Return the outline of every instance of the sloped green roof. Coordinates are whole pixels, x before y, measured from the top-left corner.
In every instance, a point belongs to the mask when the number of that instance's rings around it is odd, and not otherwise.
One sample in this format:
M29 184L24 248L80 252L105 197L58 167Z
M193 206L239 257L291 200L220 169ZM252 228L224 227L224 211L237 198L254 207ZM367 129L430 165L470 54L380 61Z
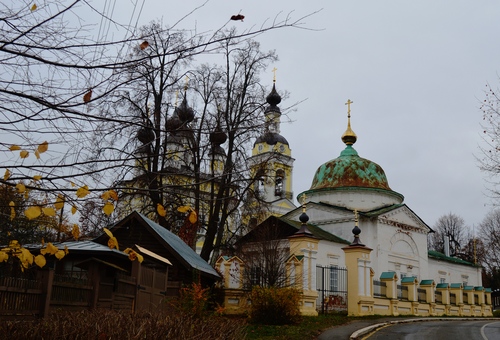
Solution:
M430 280L422 280L420 281L420 285L431 285L435 282L434 281L433 279L428 279Z
M382 272L381 276L380 274L380 279L393 279L396 274L395 272Z
M462 289L464 289L464 291L470 291L474 290L474 287L472 286L466 286Z
M219 278L220 276L215 269L211 266L204 260L191 248L183 241L179 237L158 224L139 213L136 214L141 217L151 228L155 232L181 257L193 268L214 276Z
M450 286L450 288L461 288L462 286L462 284L460 283L451 283Z
M464 260L458 258L452 257L447 256L439 252L431 250L428 251L428 257L433 258L453 263L466 265L475 267L479 267L478 266L474 264Z
M447 288L449 287L449 283L438 283L436 286L436 288Z
M319 239L325 240L337 243L350 244L351 244L351 242L330 233L312 224L307 224L307 226L309 230L313 235L315 237ZM297 221L290 220L282 217L277 218L283 222L291 226L292 226L298 230L302 226L301 222Z
M413 282L417 279L415 278L417 277L410 276L402 278L401 283L406 283Z

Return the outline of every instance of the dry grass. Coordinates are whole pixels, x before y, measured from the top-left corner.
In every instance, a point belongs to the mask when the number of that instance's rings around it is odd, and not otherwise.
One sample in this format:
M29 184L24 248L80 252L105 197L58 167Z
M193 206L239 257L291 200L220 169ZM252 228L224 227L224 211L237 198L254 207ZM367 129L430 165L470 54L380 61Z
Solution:
M87 310L78 312L61 312L55 313L49 318L31 321L0 321L0 334L9 339L89 339L103 340L108 339L184 339L210 339L239 340L245 338L245 321L214 316L197 317L178 311L174 313L154 312L144 312L128 313L109 310Z

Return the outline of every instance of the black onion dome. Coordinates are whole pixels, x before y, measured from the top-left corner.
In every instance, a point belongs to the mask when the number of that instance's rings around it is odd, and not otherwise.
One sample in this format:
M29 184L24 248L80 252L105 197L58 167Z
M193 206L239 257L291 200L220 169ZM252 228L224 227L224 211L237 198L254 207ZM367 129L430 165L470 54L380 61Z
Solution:
M218 124L215 130L216 131L211 132L210 135L210 141L212 144L220 146L222 144L227 140L227 136L222 130Z
M155 134L152 128L152 127L147 126L149 127L142 127L137 133L137 137L142 144L148 144L152 142L155 138Z
M194 110L190 107L188 106L186 96L184 96L184 98L180 106L175 109L179 118L183 123L187 122L191 122L194 118Z
M275 86L275 84L273 84L273 87L271 92L266 98L267 103L272 106L277 106L281 101L281 97L277 92Z
M256 139L254 146L260 143L264 143L264 142L270 145L274 145L278 142L283 143L281 144L289 145L288 141L281 135L279 133L271 132L268 131Z
M167 118L166 126L168 131L174 131L178 129L182 124L182 122L179 117L176 111L174 111L174 113L168 120Z

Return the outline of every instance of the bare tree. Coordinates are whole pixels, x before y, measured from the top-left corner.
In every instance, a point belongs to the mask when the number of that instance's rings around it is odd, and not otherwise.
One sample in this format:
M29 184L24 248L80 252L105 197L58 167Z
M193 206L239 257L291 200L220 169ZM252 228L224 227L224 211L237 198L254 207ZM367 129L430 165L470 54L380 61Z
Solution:
M97 11L86 1L48 1L31 10L22 2L12 2L0 5L0 64L0 143L3 162L0 167L6 172L0 182L12 186L37 177L37 182L27 188L33 192L47 192L55 197L61 193L66 194L66 202L75 208L105 191L116 189L125 192L146 192L150 209L157 202L168 202L162 195L162 188L166 185L173 189L184 184L160 182L158 177L165 168L161 161L170 158L160 133L180 133L167 123L166 115L174 116L176 108L171 104L177 89L182 88L182 78L190 69L189 64L194 57L205 53L219 51L223 45L235 50L230 54L241 52L236 46L246 39L269 30L288 27L300 27L302 18L293 21L288 15L254 30L226 35L210 33L199 34L167 28L154 24L136 34L125 25L115 24L127 32L124 39L114 40L101 36L93 38L93 25L84 26L78 14L88 10L101 16L104 21L110 19ZM250 115L232 116L232 112L244 107L242 99L225 96L220 102L222 115L215 111L211 103L210 114L217 120L233 142L239 143L240 130L233 128L235 123L243 123ZM213 195L216 203L210 215L220 219L208 218L207 239L212 241L203 252L204 258L208 258L218 230L226 226L222 212L229 210L231 189L227 188ZM240 144L234 144L232 154L228 153L220 183L233 183ZM136 187L122 184L138 175L131 176L141 162L150 168L142 175L148 186ZM247 64L241 63L241 69L250 81L248 85L256 85L255 76ZM138 133L145 133L141 137L152 149L151 154L145 153L143 146L132 141ZM229 80L237 84L228 72L224 77L227 92L231 92ZM40 156L37 147L44 144L49 145L48 151ZM161 214L158 219L163 225L169 226ZM138 91L136 85L142 82L145 87ZM125 56L123 51L134 51ZM194 182L201 184L206 179ZM130 107L135 107L132 115Z
M458 256L462 251L462 247L464 247L467 241L467 233L468 229L463 218L453 213L448 213L448 214L441 216L436 223L434 227L434 233L429 234L429 248L433 249L440 252L445 253L445 243L447 237L449 244L450 256Z

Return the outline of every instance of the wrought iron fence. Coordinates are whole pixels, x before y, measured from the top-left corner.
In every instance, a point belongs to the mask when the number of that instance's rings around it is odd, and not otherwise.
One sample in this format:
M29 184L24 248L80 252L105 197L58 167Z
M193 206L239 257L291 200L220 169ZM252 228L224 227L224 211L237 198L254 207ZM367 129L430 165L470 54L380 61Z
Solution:
M385 298L387 295L386 296L387 289L386 282L378 281L374 280L373 283L373 295L376 297L381 297Z
M333 311L347 311L347 269L342 267L334 266L316 266L316 288L318 292L318 296L317 307L321 313L325 313Z

